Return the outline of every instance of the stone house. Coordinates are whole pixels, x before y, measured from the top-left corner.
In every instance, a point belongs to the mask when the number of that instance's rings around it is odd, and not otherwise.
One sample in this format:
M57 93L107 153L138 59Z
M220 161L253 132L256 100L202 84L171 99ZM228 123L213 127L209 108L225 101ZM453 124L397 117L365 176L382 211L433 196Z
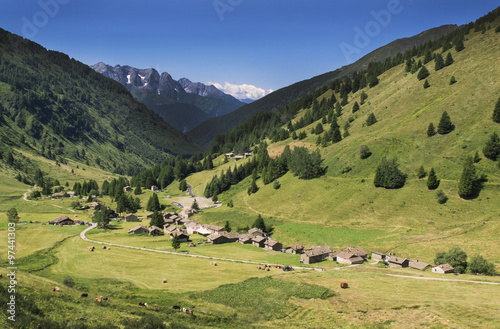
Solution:
M138 216L134 215L136 214L130 213L124 216L125 223L126 222L137 222L139 221Z
M148 233L149 235L149 229L147 227L140 225L138 226L133 228L128 231L129 235L130 233L135 234Z
M391 267L396 267L401 268L410 266L409 265L409 261L408 259L394 256L391 256L386 259L386 260L390 268Z
M434 273L445 274L450 273L454 273L454 268L449 264L442 264L432 268L432 272Z

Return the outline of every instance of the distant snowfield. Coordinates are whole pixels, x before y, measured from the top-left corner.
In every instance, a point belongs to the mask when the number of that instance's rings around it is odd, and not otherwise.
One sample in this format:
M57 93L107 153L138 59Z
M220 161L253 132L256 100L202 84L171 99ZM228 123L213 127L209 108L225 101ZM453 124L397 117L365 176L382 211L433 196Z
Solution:
M252 85L247 84L235 85L237 84L232 84L228 82L224 82L224 85L216 82L206 82L205 85L212 85L223 92L229 94L234 97L240 100L256 100L261 98L274 91L271 89L266 90Z

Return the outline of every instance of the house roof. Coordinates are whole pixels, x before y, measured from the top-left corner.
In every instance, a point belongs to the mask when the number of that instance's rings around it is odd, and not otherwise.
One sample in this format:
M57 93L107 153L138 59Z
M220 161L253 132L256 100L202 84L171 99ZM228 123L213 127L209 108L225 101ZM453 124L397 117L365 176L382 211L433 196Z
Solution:
M417 260L410 260L409 263L409 267L417 269L422 270L429 266L431 266L430 265L424 262Z
M265 244L271 247L276 245L277 244L281 244L280 242L269 239L269 240L266 241Z
M222 238L222 239L226 239L228 238L224 235L216 233L214 233L210 234L207 238L209 240L213 240L211 241L216 240Z
M392 256L387 258L387 262L397 264L402 264L406 261L408 261L408 259L394 256Z
M267 239L261 236L258 236L254 238L253 237L252 241L259 243L266 240Z
M239 239L239 234L237 233L229 233L225 232L221 235L223 235L229 239Z
M149 230L151 232L155 230L162 231L159 227L153 225L153 226L150 227Z
M253 236L250 234L240 234L239 236L239 240L241 241L245 241L252 240Z
M299 250L304 249L304 246L300 243L295 245L294 245L290 247L292 250Z
M143 230L149 231L150 230L146 227L142 225L140 225L138 226L133 228L128 231L131 232L137 231L142 229Z
M386 254L380 252L376 252L374 251L373 250L372 255L375 254L382 256L386 256Z
M446 272L447 271L452 271L455 269L449 264L441 264L437 266L435 266L441 268L442 270Z
M218 226L214 225L204 224L205 225L201 225L205 228L209 230L218 232L223 231L223 227Z
M308 257L322 255L331 253L334 251L328 246L313 246L311 249L307 250L304 252Z
M358 247L348 247L345 249L343 249L347 252L349 252L357 256L366 257L367 255L367 254L362 248Z
M190 236L182 231L173 231L175 232L171 232L170 235L173 236L179 236L177 237L184 236L188 237Z
M257 233L264 234L264 233L261 229L257 228L253 228L249 230L248 233L250 234Z
M52 221L50 222L53 223L54 223L54 224L62 222L66 220L72 220L68 217L66 216L62 216L60 217L59 217L55 219Z
M130 214L127 214L123 217L135 216L136 217L138 216L132 213L128 213Z
M354 259L352 258L360 257L350 252L346 252L345 250L337 253L337 258L350 259Z

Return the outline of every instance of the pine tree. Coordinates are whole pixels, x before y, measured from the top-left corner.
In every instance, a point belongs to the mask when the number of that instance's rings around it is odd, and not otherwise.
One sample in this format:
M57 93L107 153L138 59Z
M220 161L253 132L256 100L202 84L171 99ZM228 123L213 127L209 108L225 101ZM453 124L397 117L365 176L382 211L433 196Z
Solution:
M427 136L430 137L434 136L436 133L433 123L431 122L428 127L427 132Z
M452 85L458 81L456 79L453 75L450 79L449 85Z
M420 179L426 177L427 174L423 166L421 166L418 171L417 174L418 178Z
M298 138L296 131L293 131L292 135L292 139L295 140Z
M361 159L365 159L371 156L372 154L368 146L364 145L361 145L359 151L359 155Z
M258 190L258 186L257 186L255 178L253 178L252 181L251 185L248 189L248 191L247 191L249 195L253 193L256 193Z
M224 231L225 231L229 233L230 233L232 229L230 224L229 221L227 221L225 222Z
M432 60L432 54L430 50L431 49L427 49L425 53L424 58L423 64L426 64Z
M468 199L472 198L476 195L478 188L478 178L476 175L476 170L472 158L468 157L464 165L461 177L459 182L458 191L459 196L464 199Z
M185 179L182 179L179 184L179 190L180 190L184 192L187 190L187 183Z
M191 206L191 208L196 210L200 210L199 205L197 202L196 198L195 198Z
M406 179L406 175L399 170L396 158L388 160L384 157L377 168L374 183L375 187L383 187L388 189L399 188L403 187L405 183Z
M138 195L142 194L142 190L140 186L139 185L135 188L134 193L134 195Z
M176 250L180 248L180 240L177 234L174 233L171 241L171 244L175 251Z
M494 122L499 123L500 123L500 98L499 98L495 106L495 107L492 118Z
M158 211L154 211L152 215L151 222L150 220L149 227L154 226L156 226L162 229L165 223L164 220L162 213Z
M428 189L433 190L437 188L439 186L440 182L437 178L437 176L434 170L434 168L431 168L430 172L428 177L427 184Z
M355 102L352 109L352 113L354 113L358 111L360 107L359 106L358 102Z
M456 51L459 52L464 49L465 49L464 45L463 40L461 37L460 39L456 41L455 48Z
M315 134L319 135L319 134L323 133L324 129L322 124L319 121L314 131L315 131Z
M418 80L422 80L428 77L430 74L426 67L424 66L423 65L419 72L417 76Z
M445 64L442 55L438 53L435 58L435 71L437 71L445 67Z
M480 162L481 158L479 155L479 154L476 150L475 155L473 160L475 164L476 163Z
M445 62L445 66L449 66L449 65L453 64L454 61L450 52L448 52Z
M426 79L424 83L423 88L426 89L429 87L430 87L430 85L427 79Z
M363 90L360 96L360 105L363 105L365 101L368 97L368 96Z
M152 193L154 194L149 198L147 203L146 210L151 211L160 211L161 209L161 208L158 197L156 193Z
M490 136L490 140L488 140L484 148L483 149L483 153L485 157L494 161L497 159L500 154L500 140L496 132L495 132Z
M8 220L11 223L16 223L18 222L20 218L19 216L16 208L11 208L6 212Z
M370 126L376 123L377 121L377 120L373 112L372 112L368 117L366 121L366 125L369 126Z
M454 130L455 127L454 126L451 121L451 119L447 113L448 112L444 111L441 118L439 123L438 126L437 132L442 135L445 134L447 134Z
M265 224L264 220L260 214L259 214L257 218L252 225L252 228L256 228L260 229L265 232L267 231L267 228Z
M341 141L342 140L342 136L339 128L338 127L334 129L332 141L333 143L337 143Z

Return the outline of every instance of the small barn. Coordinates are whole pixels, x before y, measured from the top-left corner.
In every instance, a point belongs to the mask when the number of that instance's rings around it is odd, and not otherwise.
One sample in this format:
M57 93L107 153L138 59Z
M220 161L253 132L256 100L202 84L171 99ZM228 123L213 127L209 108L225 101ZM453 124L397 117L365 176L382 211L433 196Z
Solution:
M140 225L138 226L133 228L128 231L129 235L130 233L135 234L148 233L149 235L149 229L147 227Z
M261 236L257 236L252 239L252 245L255 247L264 248L265 244L266 238L265 238Z
M294 245L290 247L286 248L286 253L295 254L302 254L304 251L304 247L301 243Z
M74 225L74 221L69 218L70 217L64 216L62 216L48 222L49 224L54 225L60 225L58 226L67 225Z
M161 230L159 227L152 225L149 229L149 235L152 236L158 236L163 234L162 228Z
M269 239L264 244L264 249L268 250L277 251L281 251L283 247L282 244L282 243Z
M228 238L223 234L215 233L211 233L207 238L207 243L210 243L216 245L216 244L220 244L229 243L230 242Z
M424 262L417 260L409 260L409 267L412 268L419 270L424 270L431 265Z
M253 236L250 234L240 234L239 237L239 242L242 244L251 244Z
M357 264L361 264L364 262L364 258L353 253L344 250L337 253L336 261L340 264L350 264L348 265Z
M260 236L263 237L265 236L265 234L261 229L255 228L253 228L248 231L248 234L250 234L254 237Z
M130 213L124 216L125 223L126 222L137 222L139 221L138 216L137 216L134 214Z
M375 252L372 252L372 259L377 260L381 260L385 261L387 257L387 255L383 253L377 252L373 251Z
M170 234L170 239L172 239L175 237L173 236L178 236L180 242L188 242L189 240L189 235L183 232L179 231L175 231Z
M454 268L449 264L442 264L432 268L432 272L434 273L445 274L450 273L454 273Z
M304 264L311 264L315 263L320 262L329 257L333 252L333 250L328 246L313 246L311 249L307 250L302 253L300 258L300 262Z
M390 268L391 267L396 267L401 268L408 267L409 265L409 261L408 259L394 256L391 256L386 259L386 260Z

